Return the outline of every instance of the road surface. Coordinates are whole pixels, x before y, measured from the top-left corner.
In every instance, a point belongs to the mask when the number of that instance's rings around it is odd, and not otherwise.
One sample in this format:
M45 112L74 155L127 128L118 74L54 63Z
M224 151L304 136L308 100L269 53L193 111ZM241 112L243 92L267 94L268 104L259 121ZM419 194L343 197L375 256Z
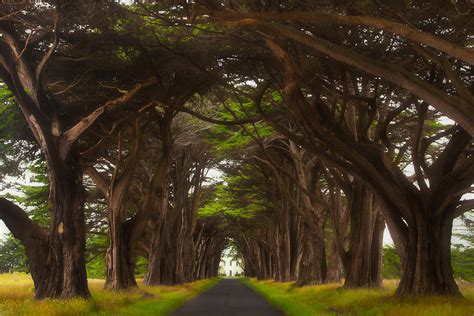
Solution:
M274 309L265 299L245 285L240 282L236 279L224 279L209 290L201 294L187 303L170 315L175 316L283 316L284 314Z

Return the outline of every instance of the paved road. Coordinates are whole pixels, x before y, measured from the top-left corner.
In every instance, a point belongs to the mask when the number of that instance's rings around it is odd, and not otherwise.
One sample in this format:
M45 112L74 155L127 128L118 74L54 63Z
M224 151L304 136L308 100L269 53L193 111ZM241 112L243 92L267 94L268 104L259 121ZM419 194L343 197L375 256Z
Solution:
M172 314L172 316L282 316L284 315L276 310L259 295L236 279L224 279L215 286L187 303Z

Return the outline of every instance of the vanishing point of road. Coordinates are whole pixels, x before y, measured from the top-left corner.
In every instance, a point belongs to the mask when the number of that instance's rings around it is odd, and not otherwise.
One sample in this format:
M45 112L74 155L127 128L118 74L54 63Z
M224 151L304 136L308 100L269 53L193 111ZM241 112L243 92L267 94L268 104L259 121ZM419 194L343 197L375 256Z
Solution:
M205 292L188 302L173 313L172 316L282 316L285 315L274 308L263 298L248 287L236 279L223 279L216 285L209 290Z

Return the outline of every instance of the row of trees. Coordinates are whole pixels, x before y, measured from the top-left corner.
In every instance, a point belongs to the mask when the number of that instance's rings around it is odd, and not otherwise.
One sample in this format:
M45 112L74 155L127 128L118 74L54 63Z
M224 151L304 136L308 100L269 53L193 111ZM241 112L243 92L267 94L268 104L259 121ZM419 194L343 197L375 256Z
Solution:
M176 37L188 35L187 30L174 30L158 24L140 32L137 23L145 23L143 18L112 4L61 2L49 6L31 5L24 11L12 6L2 6L0 72L4 85L14 97L14 104L3 103L20 108L29 130L22 135L25 141L35 141L34 148L42 152L48 175L49 223L44 227L28 217L22 209L4 197L0 201L1 217L11 232L25 247L30 272L33 278L37 298L89 296L85 265L86 228L96 231L86 225L85 206L103 211L107 215L90 212L87 220L93 225L107 224L108 248L105 255L106 267L106 287L113 290L135 287L135 259L138 253L149 258L145 284L173 284L216 275L221 252L226 240L213 219L197 220L197 214L205 174L212 161L203 151L206 147L199 138L202 125L192 124L177 111L195 93L206 90L213 81L213 75L201 69L199 59L207 64L208 60L199 50L190 51L191 41L181 41ZM161 45L160 32L171 32L165 45ZM86 195L86 186L92 185L98 189ZM179 52L188 52L193 57L181 56ZM5 135L15 126L5 126Z
M284 282L296 280L296 285L319 284L330 282L340 282L344 276L346 287L376 287L381 285L382 275L391 278L399 278L402 267L400 248L386 247L382 249L384 222L376 197L356 179L324 166L318 159L284 137L271 135L260 139L256 138L266 133L265 128L258 128L254 136L249 132L243 135L244 128L228 138L223 147L238 146L238 150L231 150L226 161L233 160L221 167L225 175L225 182L219 186L211 203L206 204L203 210L209 212L223 210L228 216L230 235L243 260L247 275L263 279L273 279ZM452 261L456 278L470 280L469 272L472 268L472 257L469 244L455 246ZM472 239L472 227L456 237L468 240ZM465 217L466 223L469 228L469 219Z
M336 226L342 229L335 239L350 284L378 284L381 227L379 213L386 222L402 259L402 275L397 293L402 294L459 294L450 263L450 243L453 219L472 209L473 201L465 199L465 194L472 191L474 160L472 153L472 124L462 121L471 114L463 115L463 119L452 115L455 107L463 107L472 114L472 83L469 78L473 53L470 49L469 26L456 24L464 20L460 6L433 1L381 4L376 1L315 3L295 2L288 6L278 1L270 1L260 4L250 1L227 7L214 1L199 1L206 7L203 14L213 21L231 29L258 47L252 53L252 68L245 73L255 81L249 86L252 106L275 130L286 138L287 148L295 147L287 160L293 163L293 183L297 183L299 191L307 190L312 179L318 175L307 171L315 165L308 165L301 159L301 168L295 160L301 149L316 157L328 171L325 180L330 185L336 184L345 194L350 215L349 251L345 253L340 241L344 231L344 221ZM293 199L302 211L303 218L312 211L314 240L318 242L318 214L324 203L304 203L311 199L301 193ZM448 115L460 124L443 124L443 115ZM310 250L315 262L321 258L321 250ZM457 49L467 54L463 57L458 56L450 49ZM295 192L285 188L282 192L289 191L285 199ZM273 163L280 167L286 163L280 161ZM443 47L448 39L451 48ZM333 203L332 211L340 211ZM287 263L285 269L291 269L291 263ZM269 177L277 178L274 171Z
M338 280L342 265L347 286L376 286L380 284L382 234L385 222L397 246L403 268L398 294L459 294L451 266L452 221L472 209L473 201L466 199L474 181L472 67L470 3L435 1L394 1L387 4L376 1L235 1L197 0L192 4L182 0L130 5L98 1L61 1L42 4L3 5L0 12L0 76L24 118L15 130L27 126L30 132L4 133L6 141L31 141L43 155L48 174L50 224L44 229L9 200L0 198L0 217L25 247L38 298L88 296L85 266L85 175L92 180L106 206L109 246L106 256L108 289L136 287L133 271L136 254L144 250L148 252L147 284L183 282L215 274L220 253L230 235L244 258L246 274L283 281L295 279L301 285ZM230 173L242 175L248 187L228 193L231 209L240 210L237 221L225 231L216 215L201 223L197 219L206 172L212 160L208 146L190 134L200 135L197 121L182 118L182 111L210 123L236 127L247 140L222 157ZM219 193L218 188L205 203L216 203ZM220 128L221 144L230 131ZM256 207L259 220L247 218Z

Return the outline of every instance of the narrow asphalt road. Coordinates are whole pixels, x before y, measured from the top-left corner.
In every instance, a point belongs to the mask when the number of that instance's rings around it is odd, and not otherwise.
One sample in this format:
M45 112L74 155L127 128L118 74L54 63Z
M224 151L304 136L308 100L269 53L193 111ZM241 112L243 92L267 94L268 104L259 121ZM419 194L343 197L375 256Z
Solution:
M245 285L235 279L224 279L209 290L199 295L171 314L173 316L283 316L283 314L275 309L259 295Z

